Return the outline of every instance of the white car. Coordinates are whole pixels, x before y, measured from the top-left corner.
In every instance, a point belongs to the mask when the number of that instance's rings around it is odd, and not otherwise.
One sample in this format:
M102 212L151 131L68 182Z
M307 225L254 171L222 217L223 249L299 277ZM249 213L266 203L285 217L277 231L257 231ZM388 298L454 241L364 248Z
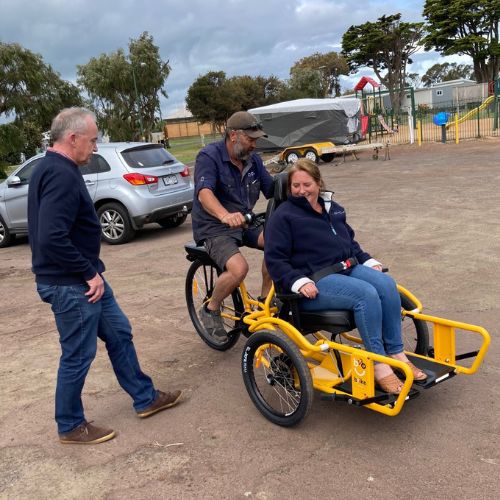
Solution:
M80 167L101 223L103 240L111 244L122 244L130 241L138 230L148 223L155 222L166 228L177 227L185 221L192 208L194 189L188 166L181 163L160 144L146 143L98 143L98 150L87 165ZM0 248L8 246L16 235L27 235L27 198L29 182L32 172L45 154L41 154L27 160L0 184Z

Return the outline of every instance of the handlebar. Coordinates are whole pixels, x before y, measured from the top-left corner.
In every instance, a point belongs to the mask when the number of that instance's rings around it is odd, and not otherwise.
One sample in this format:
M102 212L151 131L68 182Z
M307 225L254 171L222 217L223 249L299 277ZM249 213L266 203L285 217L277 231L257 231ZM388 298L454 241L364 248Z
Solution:
M244 220L245 218L245 223L249 226L258 227L265 223L265 212L261 212L263 213L249 213L243 214Z

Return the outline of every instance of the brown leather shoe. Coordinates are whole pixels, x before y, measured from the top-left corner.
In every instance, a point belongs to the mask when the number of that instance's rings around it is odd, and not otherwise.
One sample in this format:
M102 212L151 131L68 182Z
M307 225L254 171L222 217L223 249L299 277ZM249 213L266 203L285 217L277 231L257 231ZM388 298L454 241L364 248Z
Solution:
M84 421L84 422L70 432L60 435L59 438L60 442L64 444L98 444L109 440L115 437L116 435L115 431L110 429L101 428Z
M153 403L148 407L142 410L137 411L137 416L141 418L148 417L158 412L171 407L177 404L182 394L182 391L178 390L171 392L166 392L158 391L157 397Z

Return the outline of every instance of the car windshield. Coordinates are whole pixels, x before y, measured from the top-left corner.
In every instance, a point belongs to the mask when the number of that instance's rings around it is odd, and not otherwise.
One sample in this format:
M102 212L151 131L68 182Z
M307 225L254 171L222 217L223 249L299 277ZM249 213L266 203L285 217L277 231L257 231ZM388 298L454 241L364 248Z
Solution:
M128 165L133 168L146 168L176 163L177 160L167 151L160 145L148 145L146 146L138 147L126 150L121 153Z

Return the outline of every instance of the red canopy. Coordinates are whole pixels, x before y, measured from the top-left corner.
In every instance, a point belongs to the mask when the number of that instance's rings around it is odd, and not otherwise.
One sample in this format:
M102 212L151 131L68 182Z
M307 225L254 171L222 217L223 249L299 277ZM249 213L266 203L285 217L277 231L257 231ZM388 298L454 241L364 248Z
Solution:
M366 85L366 84L370 84L373 88L377 88L380 87L380 84L376 82L376 81L369 77L363 76L354 88L355 92L363 89Z

